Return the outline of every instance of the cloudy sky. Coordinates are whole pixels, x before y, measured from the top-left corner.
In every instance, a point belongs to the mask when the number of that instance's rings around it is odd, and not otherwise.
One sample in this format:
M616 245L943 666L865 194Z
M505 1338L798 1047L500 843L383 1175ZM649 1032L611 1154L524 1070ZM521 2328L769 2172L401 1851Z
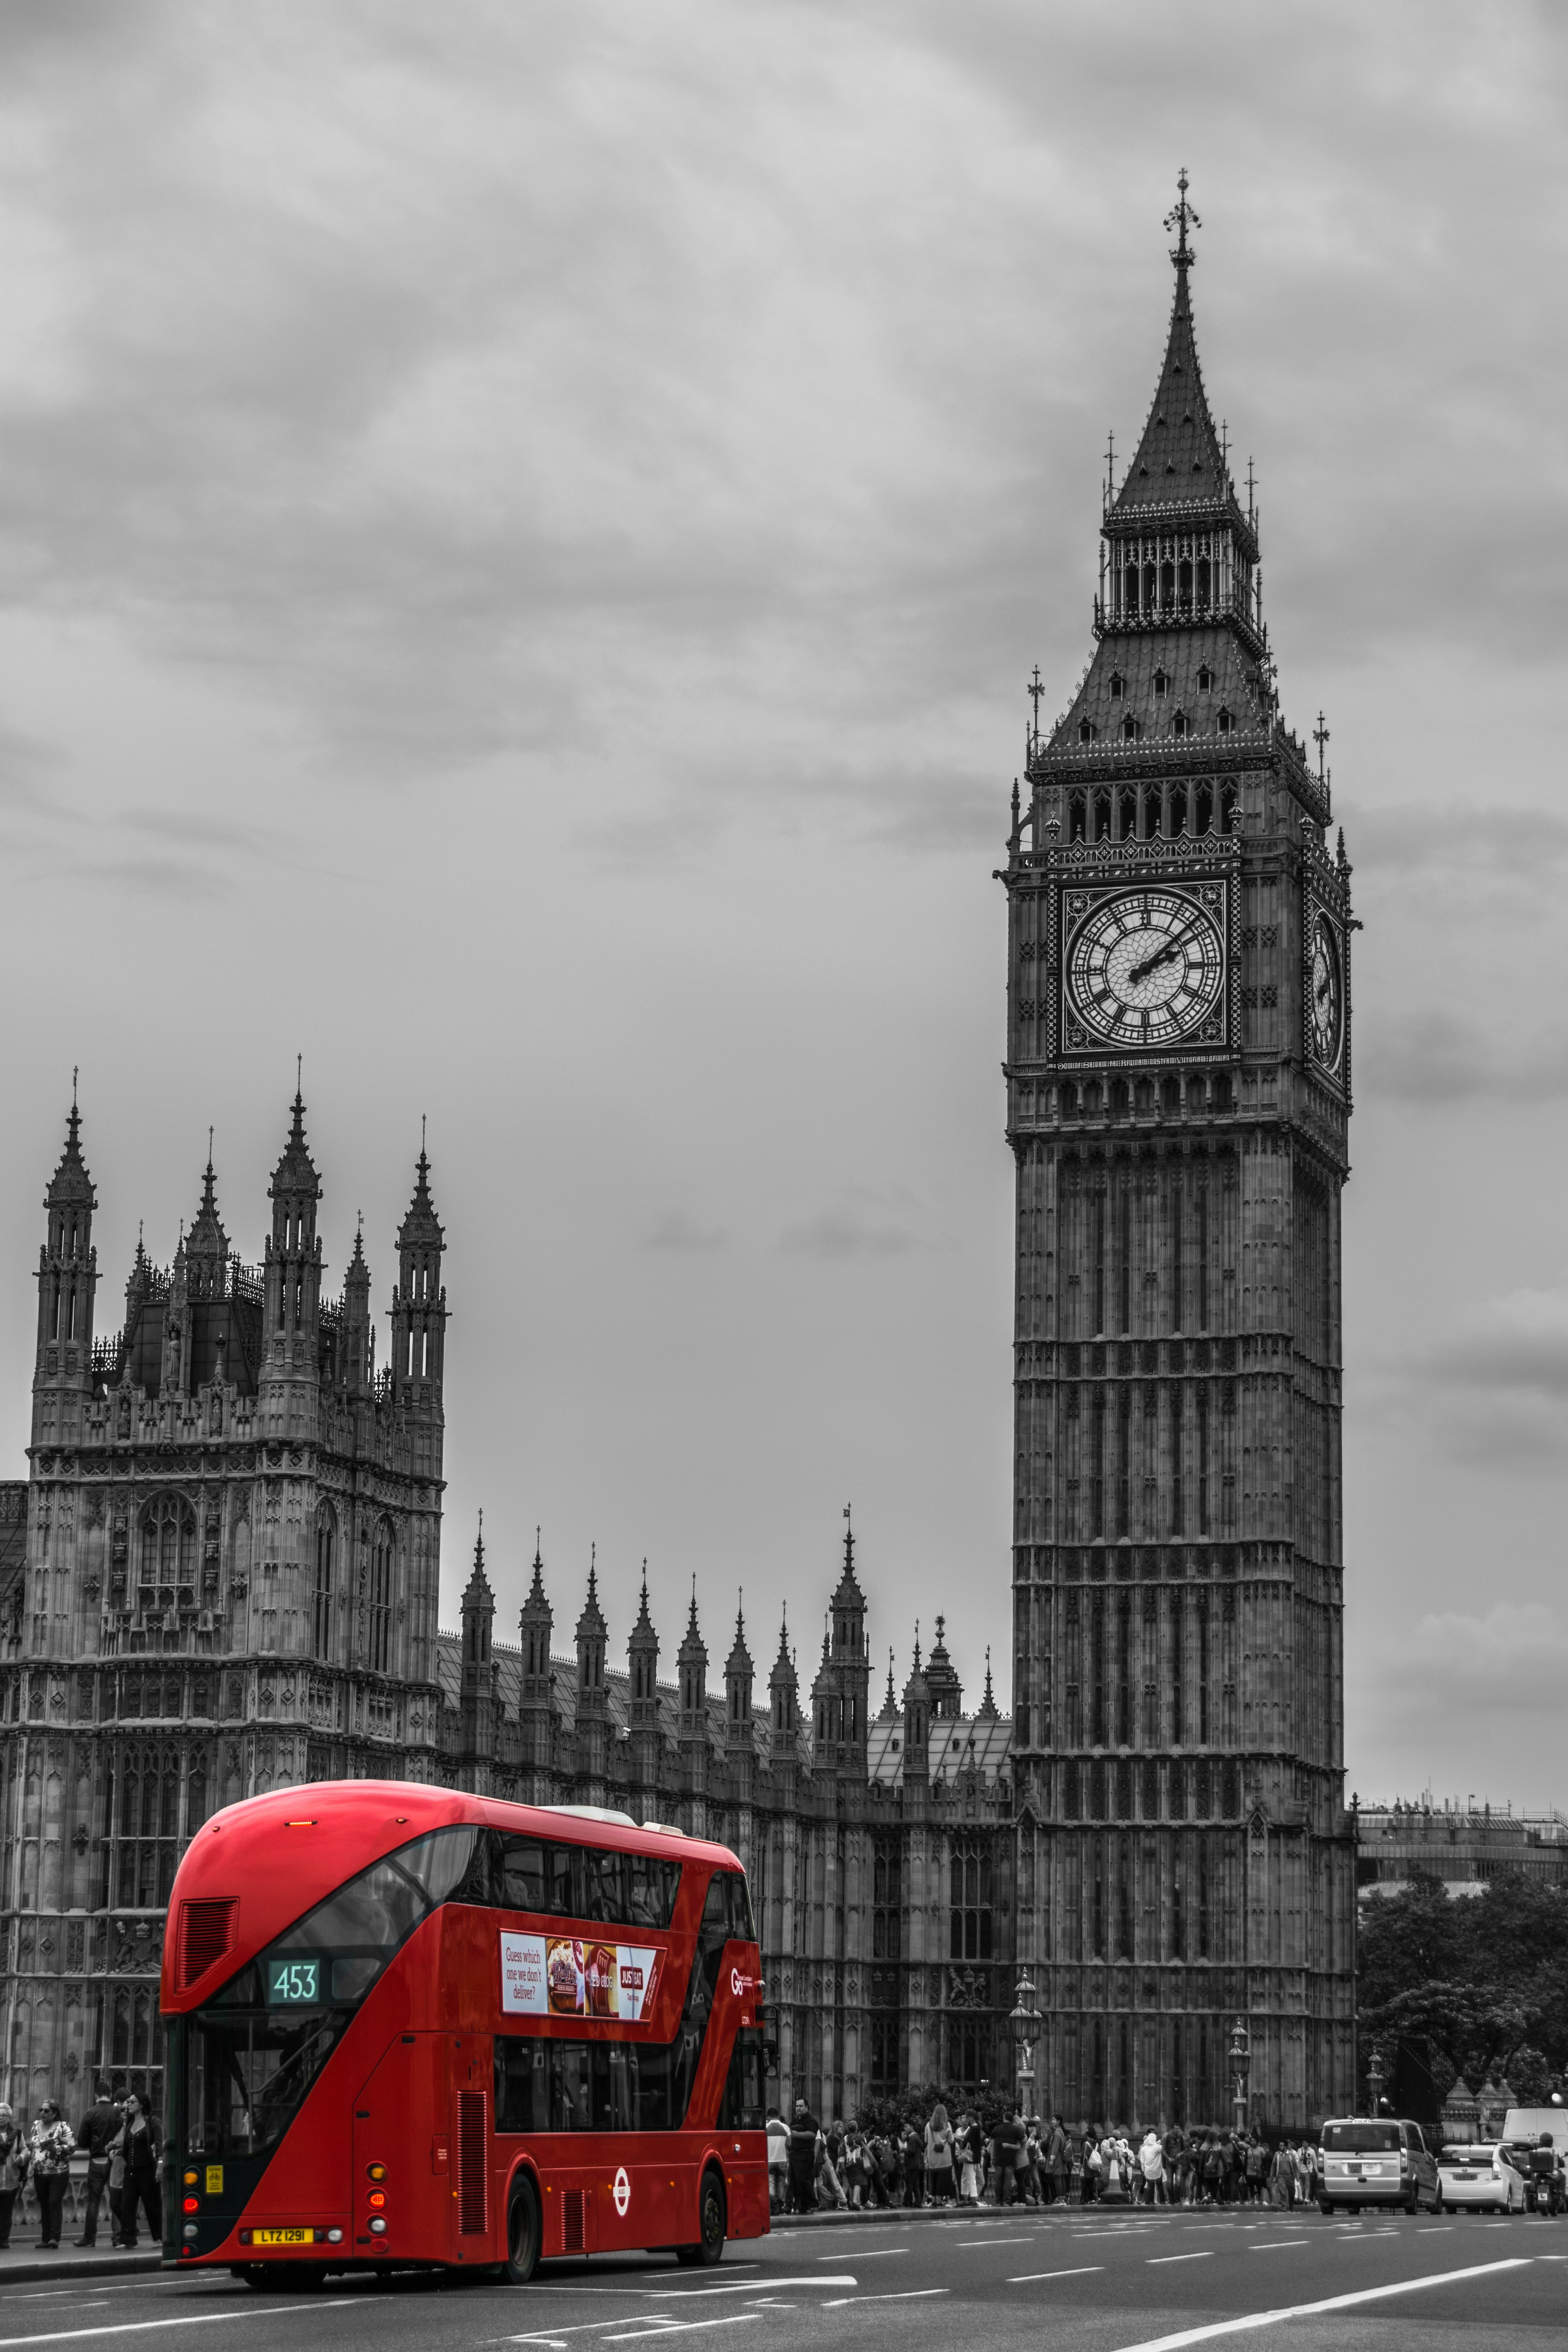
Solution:
M1184 163L1204 222L1194 297L1210 397L1259 470L1266 596L1288 719L1304 732L1322 706L1357 892L1357 1088L1346 1224L1348 1777L1364 1793L1568 1801L1562 1518L1568 1490L1568 1247L1558 1202L1568 1085L1568 804L1562 785L1568 21L1546 7L1410 5L683 5L678 0L181 7L60 0L0 13L0 784L8 1143L0 1170L0 1418L12 1475L23 1472L39 1208L78 1062L110 1329L141 1220L160 1259L195 1208L210 1121L230 1236L257 1255L300 1050L334 1282L362 1210L382 1307L424 1113L449 1244L447 1620L481 1507L504 1621L541 1523L559 1636L574 1622L594 1541L618 1642L643 1561L671 1651L694 1572L712 1656L727 1650L739 1585L764 1672L785 1597L808 1665L852 1496L876 1643L900 1652L942 1607L968 1685L1007 1649L1010 1169L1003 1137L1004 832L1036 660L1059 709L1087 656L1106 430L1129 448L1152 390L1171 292L1163 217Z

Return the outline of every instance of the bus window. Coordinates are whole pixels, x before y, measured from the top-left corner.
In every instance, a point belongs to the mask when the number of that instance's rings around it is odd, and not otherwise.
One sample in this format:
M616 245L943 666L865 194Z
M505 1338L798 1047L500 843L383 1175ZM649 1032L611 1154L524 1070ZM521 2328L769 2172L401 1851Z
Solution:
M752 2130L765 2127L763 2081L763 2035L759 2028L738 2028L729 2072L718 2117L720 2130Z
M587 2042L558 2041L551 2043L549 2129L555 2131L589 2130L593 2124L590 2093L592 2051Z
M583 1916L579 1896L580 1875L578 1850L568 1846L552 1846L546 1849L546 1865L550 1893L549 1909L557 1916L578 1917Z
M495 2128L498 2133L526 2133L544 2130L548 2113L547 2077L548 2053L555 2045L538 2037L497 2036L494 2044L494 2095Z
M551 1906L547 1892L546 1849L541 1841L508 1834L501 1840L502 1900L503 1907L536 1913L547 1912Z
M627 1908L626 1915L629 1924L665 1929L670 1926L680 1881L680 1865L676 1862L632 1853L626 1856Z
M585 1847L579 1853L583 1876L581 1917L597 1923L618 1923L626 1921L628 1916L624 1881L623 1856L617 1852Z

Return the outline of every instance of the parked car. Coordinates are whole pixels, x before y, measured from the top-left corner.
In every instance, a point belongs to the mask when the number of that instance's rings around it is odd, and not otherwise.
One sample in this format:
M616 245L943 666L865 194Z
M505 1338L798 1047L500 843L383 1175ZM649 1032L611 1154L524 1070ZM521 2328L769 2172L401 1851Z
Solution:
M1438 2173L1445 2203L1454 2208L1488 2211L1523 2211L1526 2202L1525 2182L1510 2151L1501 2143L1481 2142L1444 2146L1438 2159Z
M1351 2118L1327 2120L1321 2134L1323 2165L1318 2193L1320 2207L1326 2213L1338 2208L1355 2215L1363 2204L1379 2207L1400 2207L1413 2215L1425 2203L1433 2213L1443 2210L1444 2191L1436 2159L1426 2147L1419 2126L1409 2119Z

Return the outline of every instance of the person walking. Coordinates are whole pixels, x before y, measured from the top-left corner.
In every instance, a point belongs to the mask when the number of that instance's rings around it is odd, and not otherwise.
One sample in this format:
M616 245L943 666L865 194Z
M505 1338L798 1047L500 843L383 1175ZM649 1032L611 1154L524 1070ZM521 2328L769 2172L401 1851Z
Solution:
M925 2195L925 2151L924 2134L912 2117L906 2126L901 2142L905 2208L921 2208Z
M54 2099L45 2100L29 2135L30 2168L38 2200L40 2215L40 2249L58 2249L64 2201L69 2173L69 2161L76 2139Z
M790 2134L776 2106L767 2108L766 2124L770 2202L770 2213L784 2212L787 2199Z
M1146 2132L1139 2151L1139 2162L1143 2182L1143 2202L1147 2205L1166 2202L1163 2152L1158 2134L1152 2125Z
M790 2211L804 2213L816 2210L816 2200L815 2184L819 2125L802 2096L795 2099L789 2139L788 2168Z
M122 2118L107 2081L100 2078L95 2085L95 2103L83 2116L77 2134L77 2147L85 2151L89 2158L81 2234L72 2242L78 2248L95 2247L100 2204L108 2190L110 2165L110 2146L120 2129ZM116 2211L111 2200L109 2210L109 2235L111 2242L116 2234Z
M954 2137L944 2104L939 2101L934 2107L924 2133L925 2162L930 2195L933 2204L946 2204L954 2199Z
M0 2250L9 2250L15 2201L26 2179L27 2168L26 2142L9 2103L0 2101Z
M162 2168L156 2128L140 2095L133 2092L127 2096L120 2139L124 2169L124 2181L121 2201L121 2247L128 2249L135 2247L139 2208L145 2218L150 2236L155 2244L162 2242L163 2226L159 2184Z

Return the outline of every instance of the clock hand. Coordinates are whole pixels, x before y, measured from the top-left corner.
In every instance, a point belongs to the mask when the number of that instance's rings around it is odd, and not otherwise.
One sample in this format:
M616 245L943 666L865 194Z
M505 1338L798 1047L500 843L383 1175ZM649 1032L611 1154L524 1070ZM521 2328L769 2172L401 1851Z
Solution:
M1127 980L1128 985L1136 985L1165 961L1171 960L1184 942L1195 934L1192 927L1167 941L1165 946L1129 971Z
M1330 992L1330 982L1326 975L1316 992L1317 1001L1321 1003Z

